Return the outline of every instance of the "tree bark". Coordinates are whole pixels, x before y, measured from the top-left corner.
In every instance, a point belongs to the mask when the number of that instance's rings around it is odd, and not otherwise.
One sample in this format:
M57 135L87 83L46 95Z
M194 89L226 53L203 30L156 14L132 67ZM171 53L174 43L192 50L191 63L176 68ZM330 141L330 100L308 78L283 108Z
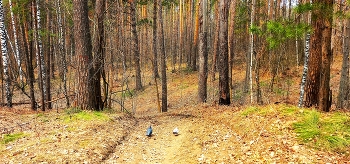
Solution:
M310 35L309 32L306 36L305 43L305 50L304 65L302 77L301 82L300 94L298 106L300 108L302 107L304 99L305 87L305 86L307 79L308 68L309 58L310 41Z
M48 34L46 39L46 48L45 53L46 51L45 59L46 57L46 61L45 65L47 66L45 70L46 71L46 75L44 80L46 81L46 93L45 98L47 102L45 104L47 109L52 109L51 96L51 79L50 73L51 57L50 57L52 52L51 51L51 38L50 34ZM46 21L46 31L47 29L50 33L51 31L51 14L50 1L48 0L46 0Z
M68 94L67 83L67 72L68 72L66 55L65 44L65 34L63 30L63 21L61 7L61 0L57 0L57 16L59 36L58 44L60 57L61 61L60 60L61 65L59 69L60 73L60 77L62 82L63 82L63 93L65 97L66 102L66 106L67 108L70 106L70 102Z
M74 29L75 51L77 58L78 66L76 74L77 78L77 99L76 105L83 110L92 109L94 108L93 89L93 85L90 80L92 78L93 68L91 65L92 57L92 53L91 36L89 27L88 10L88 1L82 0L73 0L73 10L74 18L73 16L74 25Z
M164 37L163 22L162 9L162 5L161 0L159 0L159 10L158 14L160 27L159 32L159 46L161 58L161 70L162 96L162 112L167 112L167 85L166 66L166 57L164 43Z
M153 75L155 78L159 78L158 65L158 56L157 37L157 25L158 27L157 20L157 10L158 5L157 0L154 0L153 9L153 56Z
M32 46L32 41L29 41L28 26L24 20L24 18L27 16L23 16L21 20L22 24L21 22L22 38L24 47L23 51L24 50L26 64L27 76L27 81L29 85L29 91L31 108L32 110L36 110L37 108L37 104L35 99L34 86L34 71L32 63L33 59ZM24 91L24 88L23 89Z
M95 13L95 19L96 25L94 29L96 30L95 32L93 44L93 51L94 57L93 55L94 61L93 59L94 71L93 78L92 78L94 85L94 100L95 104L94 109L98 110L102 110L104 106L103 101L102 103L101 82L101 77L104 76L104 62L105 54L104 49L105 45L104 32L104 25L103 25L105 6L105 0L96 0Z
M8 107L12 107L12 99L11 86L11 82L9 70L9 59L7 47L7 41L8 43L6 36L6 28L4 18L4 11L2 1L0 1L0 35L2 54L2 58L4 75L5 85L6 97L7 105Z
M213 54L212 67L211 69L212 73L211 80L214 81L215 79L215 74L217 70L217 58L219 51L219 38L220 24L219 20L220 20L219 6L219 2L217 2L215 10L216 16L216 25L214 34L213 49Z
M350 40L349 42L350 32L350 19L346 19L345 22L345 35L343 41L343 51L342 68L340 82L339 87L339 91L337 101L337 108L343 109L344 108L348 108L349 106L349 104L345 104L345 101L349 99L349 46Z
M249 74L249 84L250 100L251 105L253 101L253 89L252 70L253 64L254 48L255 48L254 43L254 33L252 32L250 32L250 48L249 61L249 72L246 74ZM252 0L251 12L250 25L251 29L254 25L255 15L255 0Z
M46 89L46 71L44 55L43 53L42 40L40 33L41 27L41 14L39 6L39 0L37 0L31 3L34 3L32 4L34 8L33 16L35 21L34 26L34 32L35 30L34 36L36 44L35 43L36 51L37 61L39 68L39 76L38 74L39 80L39 86L41 98L41 110L44 111L45 111L45 105L46 95L48 94Z
M198 90L198 94L199 102L206 102L207 100L207 88L208 68L208 59L207 38L207 2L208 1L204 0L202 2L198 4L199 10L196 11L199 12L200 16L198 17L202 18L198 22L200 27L199 42L198 52L199 58L199 67Z
M330 88L330 69L332 57L331 40L332 35L333 11L333 0L324 0L324 5L325 9L322 10L323 14L324 24L324 28L322 28L322 59L320 79L320 83L319 100L318 105L319 103L319 109L326 112L329 112L330 110L331 105L332 101L332 94Z
M323 21L321 17L322 11L319 10L321 9L314 9L312 12L312 18L311 22L312 28L314 31L311 37L310 45L311 45L309 61L309 66L307 76L307 81L305 91L306 96L305 105L307 107L318 106L319 99L318 97L320 85L321 63L322 44L321 46L322 35ZM317 0L312 2L316 4L320 2L320 0Z
M13 10L12 6L12 2L13 1L9 0L10 11L11 17L11 23L13 32L15 47L15 53L14 51L16 61L19 71L20 82L20 86L23 87L23 72L21 64L21 57L19 52L19 48L18 41L17 32L15 23Z
M219 38L219 53L218 57L219 77L219 104L222 105L230 105L230 99L229 80L229 76L228 49L228 13L229 9L228 0L221 0L219 3L219 13L220 17L219 21L220 23Z
M197 69L197 55L199 51L198 50L198 46L199 28L199 22L200 20L199 15L200 1L198 1L195 5L195 13L194 22L195 20L194 29L193 42L192 47L191 49L193 50L191 54L192 54L191 61L191 69L194 71L198 70ZM204 18L205 17L201 18L204 19Z
M135 73L135 90L140 91L138 90L142 90L141 74L140 61L140 56L139 43L137 29L136 24L137 26L136 17L136 4L135 0L129 0L130 5L131 23L132 32L133 38L133 51L134 55Z

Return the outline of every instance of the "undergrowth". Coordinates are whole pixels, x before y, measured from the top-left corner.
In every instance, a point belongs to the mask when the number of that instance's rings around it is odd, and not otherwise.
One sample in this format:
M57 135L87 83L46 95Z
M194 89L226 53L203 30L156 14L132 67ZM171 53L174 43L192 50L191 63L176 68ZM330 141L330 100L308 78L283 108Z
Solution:
M296 120L290 125L296 134L300 141L309 146L317 149L331 151L341 153L346 153L350 144L350 117L345 113L339 112L335 112L325 113L317 111L314 109L302 109L295 106L285 105L277 105L279 106L267 105L269 106L249 107L239 113L243 116L253 115L257 115L265 117L276 115L282 116L288 120Z
M25 134L21 132L22 133L7 134L6 133L0 141L1 141L0 143L2 144L6 144L8 143L24 137L27 135Z
M66 111L66 115L64 115L64 119L63 117L64 122L77 121L77 120L86 121L93 121L95 120L106 121L110 120L110 117L103 111L86 111L78 109L73 108L71 109Z
M313 110L307 110L301 114L298 121L293 124L293 127L298 136L303 142L308 144L312 147L319 149L331 150L337 152L342 153L346 152L350 143L350 118L344 113L339 112L329 113L321 113L317 111Z

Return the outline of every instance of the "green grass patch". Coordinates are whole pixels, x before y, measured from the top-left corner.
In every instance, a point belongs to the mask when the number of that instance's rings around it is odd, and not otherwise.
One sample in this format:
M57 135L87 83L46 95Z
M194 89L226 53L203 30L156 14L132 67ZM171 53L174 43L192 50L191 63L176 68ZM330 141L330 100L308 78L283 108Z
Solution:
M293 124L294 131L296 132L298 136L303 142L308 144L312 147L319 149L323 149L328 150L339 152L345 152L350 144L350 118L346 114L338 112L334 113L321 113L317 111L313 110L305 110L300 116L300 120Z
M255 106L251 106L249 107L248 107L240 113L242 114L240 115L246 116L255 114L258 115L263 116L267 116L269 114L273 113L275 110L269 106L261 106L257 107Z
M247 108L241 112L241 115L246 116L250 115L251 114L255 113L260 110L259 109L258 107L251 106Z
M110 120L109 116L103 112L99 111L81 111L78 113L70 114L65 116L63 120L65 121L63 122L78 121L76 120L83 121L93 121L95 120L106 121Z
M281 113L285 116L292 116L296 114L300 109L295 106L286 106L282 107Z
M5 134L1 140L2 145L3 144L7 144L8 143L24 137L27 135L23 133L15 133L13 134Z

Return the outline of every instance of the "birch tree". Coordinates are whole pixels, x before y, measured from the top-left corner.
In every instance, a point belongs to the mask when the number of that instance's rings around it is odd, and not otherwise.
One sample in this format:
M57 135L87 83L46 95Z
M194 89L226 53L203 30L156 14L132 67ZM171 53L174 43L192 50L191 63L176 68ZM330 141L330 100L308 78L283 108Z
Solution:
M249 62L249 73L248 71L249 77L249 85L250 99L250 103L254 102L253 101L253 95L252 72L253 63L254 49L254 34L251 30L250 35L250 53L248 58ZM253 28L255 16L255 6L256 0L252 0L251 12L250 27L251 28Z
M57 0L56 3L57 10L56 11L58 26L58 42L60 61L62 68L59 69L60 73L60 77L62 82L63 82L63 93L65 97L66 101L66 105L67 109L70 105L70 102L68 94L67 85L67 73L68 69L67 68L67 64L65 46L65 34L63 28L63 22L61 4L61 0Z
M17 33L15 21L14 15L13 11L12 2L13 1L9 0L9 4L11 17L11 23L13 32L14 42L15 43L14 47L15 53L14 51L15 57L15 58L19 71L20 82L20 86L23 87L23 72L21 64L21 57L19 51L19 47Z
M39 68L39 76L38 74L39 80L39 86L41 94L41 101L42 107L41 105L41 110L45 111L45 98L48 93L46 91L46 80L45 82L46 77L46 73L45 62L42 47L42 41L40 32L41 28L41 14L39 4L39 0L36 0L33 4L34 8L36 9L33 14L34 20L35 20L34 27L35 34L34 35L36 42L36 51L37 61Z
M11 82L9 70L9 59L7 47L7 41L8 43L6 36L6 28L4 18L4 11L2 1L0 1L0 36L2 56L3 66L5 84L6 97L7 105L8 107L12 107L12 99L11 86Z
M305 47L304 52L305 50L304 64L302 77L300 89L300 93L298 107L301 108L303 104L304 99L305 87L307 75L308 69L309 58L310 40L310 36L309 32L306 36L305 41Z

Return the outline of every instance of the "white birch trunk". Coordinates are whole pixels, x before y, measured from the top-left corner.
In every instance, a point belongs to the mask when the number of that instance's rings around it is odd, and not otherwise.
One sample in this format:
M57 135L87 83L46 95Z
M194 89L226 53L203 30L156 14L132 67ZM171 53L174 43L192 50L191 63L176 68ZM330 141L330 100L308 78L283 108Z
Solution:
M65 44L63 27L62 18L62 14L60 0L57 0L57 8L56 13L57 11L57 17L59 29L59 51L61 58L61 63L63 67L61 79L63 82L63 90L66 101L66 107L68 108L70 105L67 88L67 65L65 51L64 46Z
M41 36L39 32L41 28L41 16L39 4L39 0L37 0L36 3L37 12L36 15L37 22L36 27L37 39L38 49L36 53L37 53L37 58L38 62L40 59L40 64L37 64L40 66L40 70L39 73L41 74L41 78L44 96L46 97L47 93L46 92L46 80L45 82L46 76L46 71L44 58L42 45L42 41Z
M7 46L6 29L4 19L4 13L2 1L0 0L0 33L1 47L3 64L4 74L5 86L7 105L8 107L12 107L12 95L10 87L11 87L11 82L9 72L9 62Z
M23 82L23 71L21 65L21 60L19 50L17 34L16 29L14 18L14 15L12 7L12 2L13 1L9 0L10 11L11 17L11 22L13 30L14 40L15 44L14 48L15 52L14 50L15 57L19 71L19 74L21 86L22 88Z
M305 43L305 50L304 67L302 76L300 92L300 97L298 107L301 108L303 104L303 100L305 91L305 87L308 69L309 54L309 50L310 46L309 48L310 44L309 46L310 40L310 35L309 32L306 36Z
M250 57L249 66L249 77L250 93L250 102L252 105L253 99L253 92L252 75L253 60L254 52L254 35L252 31L250 34L250 55L249 59ZM254 24L255 12L255 0L252 0L252 5L251 16L250 27L252 28Z

